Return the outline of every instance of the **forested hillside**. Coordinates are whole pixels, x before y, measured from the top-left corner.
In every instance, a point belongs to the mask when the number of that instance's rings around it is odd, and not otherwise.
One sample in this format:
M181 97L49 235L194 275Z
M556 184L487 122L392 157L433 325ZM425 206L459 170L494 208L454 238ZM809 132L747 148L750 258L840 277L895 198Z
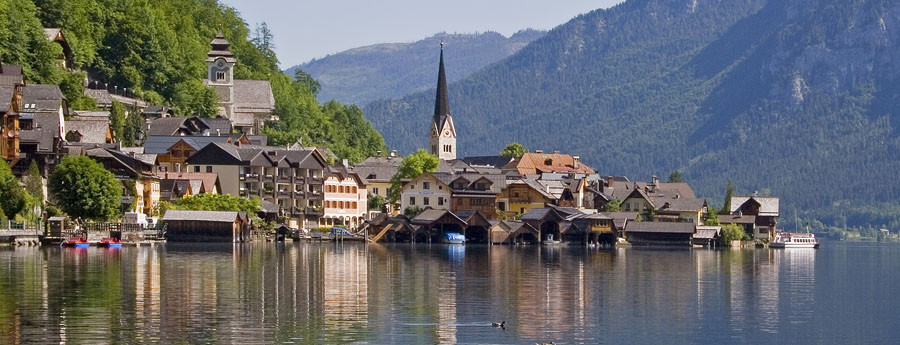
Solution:
M444 60L455 68L448 71L448 78L451 82L461 79L478 70L513 54L532 41L542 36L546 32L528 29L520 31L508 38L496 32L488 32L473 34L454 34L440 33L428 38L411 43L397 43L379 44L352 49L289 68L286 73L293 77L295 69L300 68L321 83L320 100L325 101L333 99L343 102L364 105L373 100L401 97L410 93L434 87L434 83L428 83L436 74L434 65L438 58L440 42L445 42L448 50Z
M334 102L322 105L317 102L309 80L294 81L277 69L277 59L273 50L275 41L264 25L251 30L232 8L220 4L215 0L0 0L0 59L6 64L25 65L26 83L60 84L74 108L90 108L90 101L81 99L83 73L67 73L54 63L60 46L48 42L41 29L45 27L61 27L74 52L76 66L87 72L91 79L128 89L137 95L154 103L166 103L176 106L182 116L195 115L213 115L207 110L214 105L214 92L200 81L206 74L206 52L217 31L222 31L232 44L231 49L238 59L235 71L236 79L265 79L271 82L276 101L276 114L281 119L266 130L274 144L292 143L301 135L306 145L326 145L343 157L356 161L385 148L383 140L365 119L359 108Z
M782 196L782 224L793 223L795 211L836 225L883 224L895 229L900 227L900 179L900 132L900 2L889 0L757 0L733 1L691 0L631 0L607 10L598 10L572 19L505 60L450 85L451 110L458 130L462 155L495 154L513 140L534 149L559 150L578 154L602 174L622 174L641 179L680 170L684 179L713 204L721 205L727 180L733 180L739 194L755 192ZM426 130L433 106L433 90L391 101L371 102L366 108L367 117L385 133L389 146L408 152L427 143Z

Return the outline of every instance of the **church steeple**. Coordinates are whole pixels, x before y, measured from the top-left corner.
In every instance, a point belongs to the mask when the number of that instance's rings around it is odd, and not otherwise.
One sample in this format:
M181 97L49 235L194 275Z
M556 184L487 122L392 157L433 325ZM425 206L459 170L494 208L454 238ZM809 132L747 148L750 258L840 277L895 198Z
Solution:
M433 121L440 127L444 115L450 115L449 100L443 55L443 47L444 43L442 41L441 46L439 69L438 80L437 84L435 105Z
M450 112L448 91L443 56L443 49L444 43L441 41L441 48L438 79L436 93L435 108L431 125L429 129L429 152L437 156L442 160L451 160L456 159L457 148L456 143L457 135Z

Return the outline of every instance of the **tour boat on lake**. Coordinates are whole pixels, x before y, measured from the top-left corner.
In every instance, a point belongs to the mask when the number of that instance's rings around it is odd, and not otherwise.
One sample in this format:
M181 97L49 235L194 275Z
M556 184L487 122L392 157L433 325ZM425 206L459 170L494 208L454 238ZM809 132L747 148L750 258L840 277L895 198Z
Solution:
M819 245L813 233L795 233L777 232L774 240L770 245L771 248L818 248Z

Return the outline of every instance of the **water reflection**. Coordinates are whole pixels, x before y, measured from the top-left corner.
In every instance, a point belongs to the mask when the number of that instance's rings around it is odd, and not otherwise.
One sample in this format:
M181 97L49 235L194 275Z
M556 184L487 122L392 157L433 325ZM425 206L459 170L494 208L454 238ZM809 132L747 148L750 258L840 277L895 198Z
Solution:
M874 292L873 286L896 286L899 278L847 267L846 262L873 262L879 271L898 271L900 263L882 257L900 258L900 247L881 248L876 252L831 249L809 250L744 250L726 251L625 248L594 250L573 246L536 247L457 245L272 244L263 243L247 245L174 245L122 249L0 248L0 343L121 343L125 342L192 343L503 343L512 344L554 341L558 343L639 342L770 342L788 339L805 341L852 340L835 325L846 320L895 320L896 299L862 300L853 291ZM865 332L865 339L894 339L889 328ZM507 330L494 329L489 323L506 320Z

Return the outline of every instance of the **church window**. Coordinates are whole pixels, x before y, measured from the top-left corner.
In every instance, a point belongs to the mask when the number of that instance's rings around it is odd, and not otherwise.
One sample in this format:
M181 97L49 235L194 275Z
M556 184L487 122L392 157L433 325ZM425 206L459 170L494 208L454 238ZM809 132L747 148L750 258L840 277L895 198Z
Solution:
M216 74L216 80L225 80L225 72L223 71L217 71Z

